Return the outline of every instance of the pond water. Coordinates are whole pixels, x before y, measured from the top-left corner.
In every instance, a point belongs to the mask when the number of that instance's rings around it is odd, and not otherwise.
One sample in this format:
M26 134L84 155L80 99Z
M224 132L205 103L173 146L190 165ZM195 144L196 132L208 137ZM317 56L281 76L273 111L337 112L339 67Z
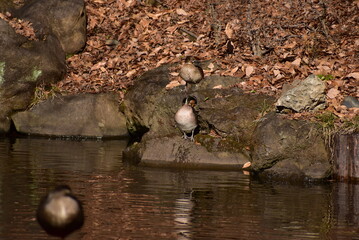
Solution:
M340 183L312 184L291 184L262 182L240 172L222 171L177 170L171 169L146 168L124 165L122 161L122 151L126 146L127 142L123 140L98 141L94 140L80 141L57 139L37 139L20 138L12 140L0 139L0 239L20 240L37 239L59 239L47 235L35 221L35 212L40 199L50 189L59 184L68 184L83 203L85 211L85 223L82 229L70 235L67 239L147 239L287 239L359 239L359 185Z

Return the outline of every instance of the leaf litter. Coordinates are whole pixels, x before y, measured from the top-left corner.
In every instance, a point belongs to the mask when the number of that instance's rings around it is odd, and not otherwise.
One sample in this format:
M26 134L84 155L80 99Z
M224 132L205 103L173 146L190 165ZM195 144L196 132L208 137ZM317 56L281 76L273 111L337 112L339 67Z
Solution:
M326 81L328 108L324 111L331 111L337 116L350 119L358 115L358 109L348 109L340 105L345 95L359 98L359 1L323 0L300 1L260 0L239 1L233 0L105 0L85 0L88 19L87 24L87 46L81 53L73 55L67 59L68 70L67 77L56 85L63 93L72 94L83 92L95 93L104 92L117 92L122 100L126 91L140 75L147 71L164 64L181 62L188 56L193 56L202 61L209 61L217 67L206 71L206 75L214 74L241 77L244 81L235 86L247 92L254 92L277 96L281 93L283 85L305 78L312 73L323 77L322 81ZM311 115L307 113L294 113L293 118L306 118ZM177 75L171 72L171 81L167 87L170 88L179 85L172 79Z

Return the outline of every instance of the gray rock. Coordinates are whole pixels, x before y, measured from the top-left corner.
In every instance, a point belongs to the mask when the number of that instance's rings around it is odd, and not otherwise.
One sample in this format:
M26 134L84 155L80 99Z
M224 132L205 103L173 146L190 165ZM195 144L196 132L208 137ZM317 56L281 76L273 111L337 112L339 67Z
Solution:
M302 81L296 81L291 85L284 88L282 94L275 104L278 110L280 111L283 109L291 109L297 112L300 112L304 110L315 110L322 109L326 106L325 95L325 83L316 76L311 74L309 77Z
M125 118L123 114L119 111L119 107L116 95L112 94L83 94L83 95L56 97L40 103L36 105L30 110L17 113L12 116L17 131L24 133L31 134L62 136L108 137L124 137L128 135Z
M359 100L357 98L350 96L346 96L341 104L342 105L346 106L348 108L359 108Z
M134 161L132 156L137 156L136 163L142 166L170 166L192 168L210 168L221 169L219 168L241 169L244 163L249 161L248 157L240 153L220 152L210 152L204 147L183 139L179 136L172 137L166 137L149 139L144 143L142 143L131 148L124 153L125 160Z
M330 158L322 135L315 124L306 121L302 121L285 119L278 115L272 113L265 116L256 129L254 136L254 147L252 153L252 166L255 171L266 171L276 175L288 176L295 175L317 179L327 178L331 172Z
M80 51L86 45L86 14L84 2L83 0L32 0L31 1L27 1L23 7L14 11L13 15L18 18L27 20L33 23L33 27L36 29L37 35L41 40L52 34L59 40L63 49L66 54L74 53Z

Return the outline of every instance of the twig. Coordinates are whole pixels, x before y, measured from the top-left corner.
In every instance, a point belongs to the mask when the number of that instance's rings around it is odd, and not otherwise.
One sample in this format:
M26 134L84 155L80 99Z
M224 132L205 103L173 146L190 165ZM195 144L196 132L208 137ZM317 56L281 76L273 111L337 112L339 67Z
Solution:
M192 32L183 28L179 28L178 30L188 35L191 41L196 41L198 38L198 36Z

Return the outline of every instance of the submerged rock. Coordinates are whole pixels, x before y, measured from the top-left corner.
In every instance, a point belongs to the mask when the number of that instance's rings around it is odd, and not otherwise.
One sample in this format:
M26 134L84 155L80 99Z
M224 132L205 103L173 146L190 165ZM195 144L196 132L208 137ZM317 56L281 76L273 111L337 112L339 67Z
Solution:
M124 115L119 111L119 107L116 95L112 94L84 94L82 95L57 97L38 104L31 109L27 111L16 113L12 118L17 131L28 134L60 136L73 136L96 137L126 137L128 134Z

